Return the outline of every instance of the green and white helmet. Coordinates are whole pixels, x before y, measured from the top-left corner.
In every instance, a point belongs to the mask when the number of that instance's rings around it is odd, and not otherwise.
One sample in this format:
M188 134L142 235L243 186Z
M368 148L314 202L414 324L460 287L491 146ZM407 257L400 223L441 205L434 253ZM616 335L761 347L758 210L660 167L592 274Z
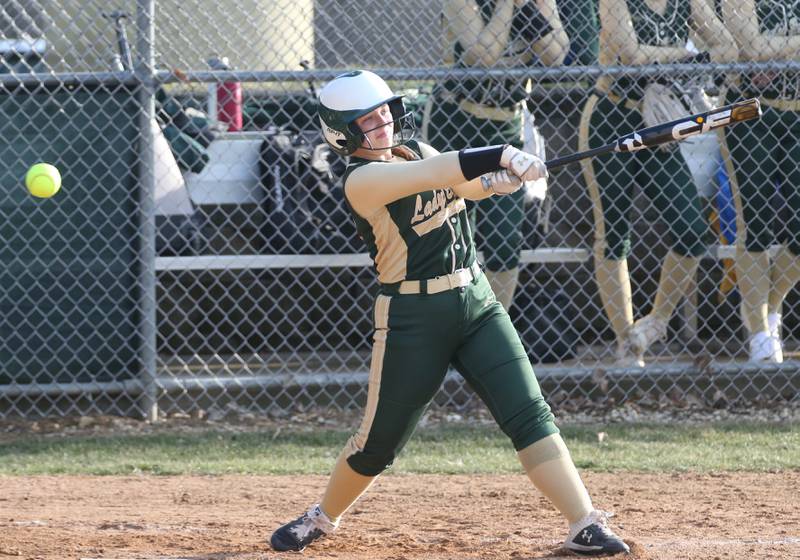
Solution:
M370 71L358 70L339 75L323 87L319 94L319 112L321 128L325 139L334 151L341 155L350 155L363 145L364 134L355 123L356 119L365 115L384 104L388 104L393 118L394 126L394 136L392 148L401 145L413 137L415 125L412 113L406 113L401 94L396 96L382 78Z

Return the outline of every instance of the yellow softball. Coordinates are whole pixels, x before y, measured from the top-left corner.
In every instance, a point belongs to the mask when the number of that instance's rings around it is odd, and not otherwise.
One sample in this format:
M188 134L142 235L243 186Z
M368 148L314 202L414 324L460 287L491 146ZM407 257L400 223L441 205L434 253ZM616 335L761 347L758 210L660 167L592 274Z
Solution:
M25 184L31 195L41 198L50 198L58 192L61 186L61 175L58 169L53 165L46 163L37 163L30 167L25 177Z

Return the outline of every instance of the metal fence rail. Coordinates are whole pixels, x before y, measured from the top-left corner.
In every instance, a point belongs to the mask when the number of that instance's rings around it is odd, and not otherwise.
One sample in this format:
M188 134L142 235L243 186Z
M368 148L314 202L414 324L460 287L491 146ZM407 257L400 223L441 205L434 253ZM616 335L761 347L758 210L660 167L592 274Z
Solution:
M453 61L444 1L225 0L212 6L200 1L130 0L109 6L104 2L14 0L0 9L0 417L113 413L154 419L160 413L233 406L259 411L324 405L342 408L362 405L370 359L371 310L377 282L343 205L341 178L344 160L327 150L318 131L314 90L346 69L371 68L405 94L422 138L448 149L486 143L459 130L449 138L435 138L426 118L461 122L440 99L454 85L523 84L530 79L529 105L552 158L581 150L584 134L618 125L625 104L628 123L638 119L636 84L660 82L704 89L718 106L732 90L763 78L766 120L780 113L787 122L800 110L800 62L776 57L747 62L743 56L724 61L673 59L658 64L625 64L609 45L597 42L599 23L590 0L559 0L551 28L563 25L570 43L556 60L505 61L483 66ZM772 233L761 254L740 261L740 270L752 285L764 272L742 270L742 262L767 263L771 285L781 285L779 264L792 256L779 245L795 234L793 190L798 187L791 171L799 127L776 126L770 146L739 124L739 136L702 136L668 152L691 174L642 167L630 188L622 169L572 165L552 174L547 204L527 203L519 221L509 214L490 224L478 211L479 248L485 258L505 254L517 272L510 312L553 406L664 401L677 405L797 400L800 372L796 290L790 290L782 306L783 363L751 361L750 341L759 326L748 328L741 314L742 274L737 279L735 235L742 239L742 209L769 204ZM676 224L696 204L702 221L698 271L684 269L678 306L644 356L644 368L621 356L621 307L629 306L633 320L647 315L657 300L662 264L683 232ZM32 163L46 160L61 169L64 188L52 199L34 199L24 190L22 176ZM437 404L470 406L476 397L454 371L436 398ZM736 169L763 174L769 197L738 200ZM625 271L596 248L631 230ZM492 243L490 228L521 232L521 247L504 247ZM601 265L625 274L616 293L598 274ZM706 51L702 36L690 35L687 48ZM631 89L620 99L615 88L627 80ZM528 57L537 38L513 55ZM753 147L752 157L728 148ZM530 2L546 14L548 1ZM520 119L521 105L509 109Z

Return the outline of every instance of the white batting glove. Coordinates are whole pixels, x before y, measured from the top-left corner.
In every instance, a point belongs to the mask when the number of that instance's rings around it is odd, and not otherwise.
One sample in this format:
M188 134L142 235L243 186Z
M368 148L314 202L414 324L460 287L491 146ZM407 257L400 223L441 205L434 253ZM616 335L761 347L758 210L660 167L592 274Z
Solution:
M483 189L486 193L490 191L497 195L506 195L514 193L523 185L523 181L518 177L510 173L506 169L494 172L485 174L480 177Z
M544 161L536 156L525 152L509 145L503 151L501 156L500 165L521 179L523 182L532 181L549 177L548 172Z

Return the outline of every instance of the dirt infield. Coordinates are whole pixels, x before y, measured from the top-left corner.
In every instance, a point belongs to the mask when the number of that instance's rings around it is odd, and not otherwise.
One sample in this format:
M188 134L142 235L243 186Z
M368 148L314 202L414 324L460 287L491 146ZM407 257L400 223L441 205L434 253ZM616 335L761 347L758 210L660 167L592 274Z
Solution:
M53 559L100 558L175 558L199 560L245 560L282 558L399 559L527 559L572 556L559 547L566 530L559 516L532 488L524 476L483 476L385 475L350 512L337 535L300 555L271 553L264 542L274 527L295 515L321 495L325 477L247 476L203 477L163 477L151 476L129 477L48 476L38 477L0 477L0 558ZM800 510L797 506L800 471L762 474L586 474L597 506L614 511L613 527L633 546L633 559L800 558Z

